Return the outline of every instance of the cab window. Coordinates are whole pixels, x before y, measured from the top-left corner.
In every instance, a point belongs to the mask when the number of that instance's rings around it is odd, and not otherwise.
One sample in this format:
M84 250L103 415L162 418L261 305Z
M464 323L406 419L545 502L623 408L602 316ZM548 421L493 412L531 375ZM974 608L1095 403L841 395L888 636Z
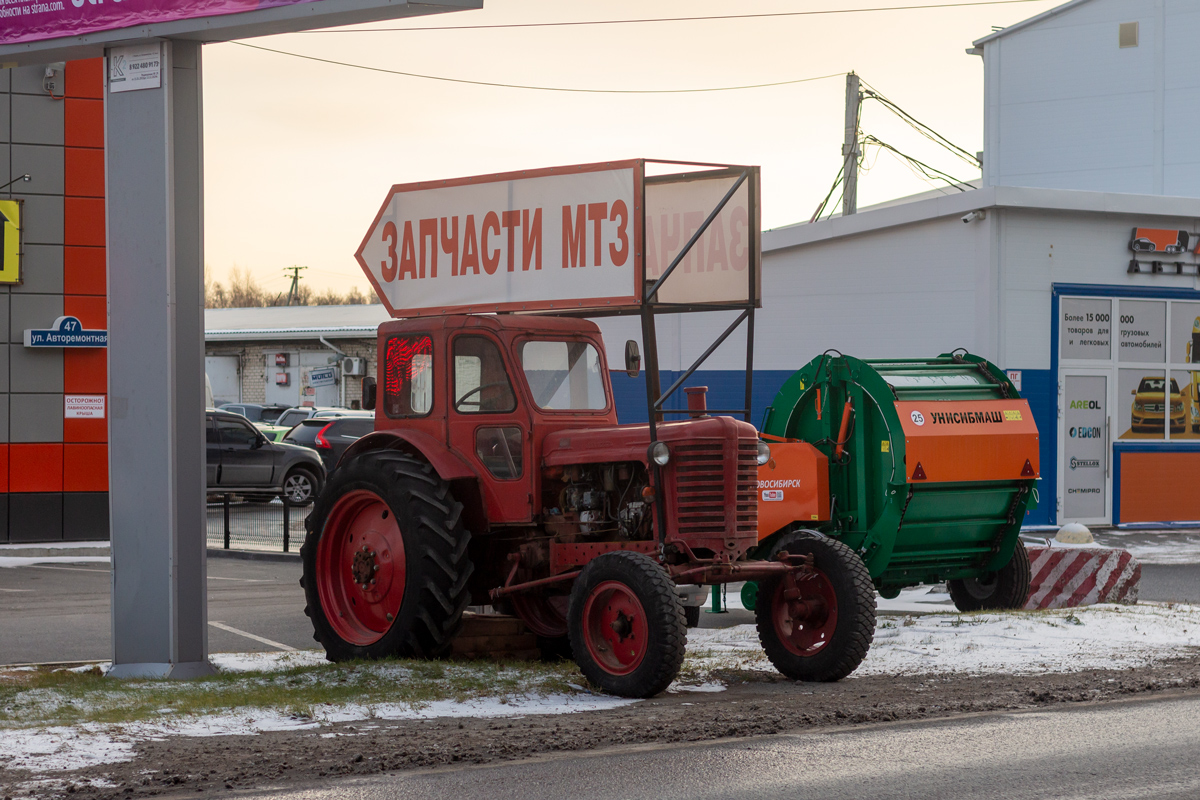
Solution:
M454 341L453 347L454 357L454 408L460 413L468 414L485 413L508 413L516 409L516 400L499 349L491 339L480 336L459 336Z
M384 411L388 417L397 418L414 417L427 415L431 411L433 394L433 347L431 337L425 334L411 334L389 338L385 350L384 381Z
M600 359L596 349L590 343L577 341L527 341L521 346L522 367L536 405L543 410L604 410L607 406Z

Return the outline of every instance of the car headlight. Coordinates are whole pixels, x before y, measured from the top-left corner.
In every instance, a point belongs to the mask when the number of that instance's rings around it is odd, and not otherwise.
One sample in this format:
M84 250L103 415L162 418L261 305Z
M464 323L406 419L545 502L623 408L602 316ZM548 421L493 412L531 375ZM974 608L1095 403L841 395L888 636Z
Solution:
M760 440L757 445L756 461L758 465L765 465L770 460L771 452L769 445L767 443Z
M1178 403L1172 403L1171 410L1172 408L1172 412L1180 412L1183 410L1183 406L1182 402Z
M659 466L664 466L670 461L670 452L668 447L663 441L653 442L648 451L649 459Z
M1143 412L1144 408L1142 403L1138 402L1133 402L1133 410L1139 413Z

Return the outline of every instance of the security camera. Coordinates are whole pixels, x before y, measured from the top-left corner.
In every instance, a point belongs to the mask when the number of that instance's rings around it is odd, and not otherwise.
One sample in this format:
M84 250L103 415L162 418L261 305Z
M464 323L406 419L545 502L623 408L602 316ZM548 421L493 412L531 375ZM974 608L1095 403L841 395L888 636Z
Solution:
M985 219L986 214L985 210L975 210L963 216L960 220L964 223L969 223L973 221Z

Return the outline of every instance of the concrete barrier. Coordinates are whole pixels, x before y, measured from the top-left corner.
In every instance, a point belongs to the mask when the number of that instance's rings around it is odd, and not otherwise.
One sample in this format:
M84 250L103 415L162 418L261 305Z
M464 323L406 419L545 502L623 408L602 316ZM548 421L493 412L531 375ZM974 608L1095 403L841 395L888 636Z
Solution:
M1141 564L1125 550L1099 547L1047 547L1027 545L1032 577L1029 597L1025 605L1026 610L1072 607L1102 603L1136 604L1141 573Z

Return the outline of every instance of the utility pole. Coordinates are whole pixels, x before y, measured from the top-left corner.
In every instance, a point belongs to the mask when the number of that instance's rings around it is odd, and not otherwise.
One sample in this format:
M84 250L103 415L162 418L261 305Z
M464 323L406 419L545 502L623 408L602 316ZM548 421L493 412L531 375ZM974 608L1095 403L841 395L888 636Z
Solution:
M860 81L855 72L849 72L846 77L845 135L842 153L844 158L843 171L844 188L843 197L843 216L855 214L857 209L857 184L859 157L859 121L861 101Z
M285 274L291 271L291 282L286 305L289 306L293 305L293 300L299 301L299 296L298 291L300 276L300 271L308 267L302 266L293 266L284 270Z

